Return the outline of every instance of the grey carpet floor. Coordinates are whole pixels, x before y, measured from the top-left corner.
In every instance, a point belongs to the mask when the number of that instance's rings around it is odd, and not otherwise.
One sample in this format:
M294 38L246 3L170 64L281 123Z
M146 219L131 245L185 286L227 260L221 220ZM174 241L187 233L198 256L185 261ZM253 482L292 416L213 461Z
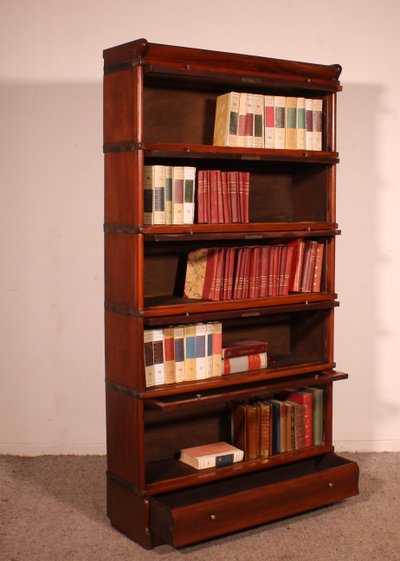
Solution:
M105 513L105 458L98 456L46 456L30 458L0 456L0 561L203 561L207 560L258 561L400 561L400 453L382 453L378 454L342 454L359 462L361 472L359 496L328 507L179 550L166 545L147 551L126 538L111 527Z

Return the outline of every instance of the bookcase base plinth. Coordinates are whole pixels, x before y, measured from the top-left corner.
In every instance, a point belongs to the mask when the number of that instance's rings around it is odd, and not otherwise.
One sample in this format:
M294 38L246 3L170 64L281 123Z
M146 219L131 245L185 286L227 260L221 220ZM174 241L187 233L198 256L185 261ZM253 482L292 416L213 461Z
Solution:
M286 517L330 504L358 494L358 466L353 462L332 454L320 457L222 482L165 494L151 499L150 515L152 532L166 542L176 547L180 547Z

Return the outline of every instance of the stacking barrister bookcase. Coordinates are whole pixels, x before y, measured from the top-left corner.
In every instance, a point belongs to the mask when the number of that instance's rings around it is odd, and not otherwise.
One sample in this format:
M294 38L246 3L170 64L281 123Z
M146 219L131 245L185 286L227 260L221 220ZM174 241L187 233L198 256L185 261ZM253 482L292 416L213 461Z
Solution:
M336 96L340 89L340 65L329 66L150 43L143 39L104 50L105 256L105 307L108 515L113 526L147 549L165 543L180 547L339 501L358 493L358 465L335 454L332 439L333 383L348 377L335 369L333 340L334 314L338 302L335 292L335 238L339 234L335 211L336 169L339 160L336 148ZM222 441L233 444L232 413L237 404L281 399L287 392L312 390L321 390L320 437L309 442L288 440L271 444L269 453L228 465L198 470L178 460L181 449ZM268 367L200 378L147 382L144 343L149 332L193 325L218 323L222 328L222 348L243 340L260 340L268 343ZM217 99L228 92L320 101L321 105L319 145L312 148L213 145ZM208 298L185 298L185 277L191 254L201 249L255 249L253 265L260 275L253 278L253 293L244 290ZM323 251L319 284L306 290L261 290L260 257L272 247L291 247L295 241L316 242ZM145 194L145 175L151 166L196 168L193 223L155 224ZM248 221L199 222L199 178L216 171L248 174ZM210 187L211 207L218 198ZM225 283L222 271L218 282Z

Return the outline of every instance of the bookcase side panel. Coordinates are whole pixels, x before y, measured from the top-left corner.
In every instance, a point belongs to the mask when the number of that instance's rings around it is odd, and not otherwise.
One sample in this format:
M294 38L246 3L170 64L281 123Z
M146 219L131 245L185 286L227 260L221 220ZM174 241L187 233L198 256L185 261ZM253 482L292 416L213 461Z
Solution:
M103 88L104 104L103 124L104 130L104 144L127 143L137 143L142 141L142 66L134 66L136 67L104 75L104 84Z
M110 232L105 234L105 295L106 303L124 307L135 310L143 310L143 235Z
M105 224L143 226L143 151L139 151L113 152L105 154Z
M143 320L129 315L105 311L105 351L106 379L107 381L139 392L144 390L144 369L143 346Z
M113 475L131 484L138 490L143 489L145 484L144 469L143 420L143 401L125 393L107 386L106 393L107 439L107 461L108 473Z

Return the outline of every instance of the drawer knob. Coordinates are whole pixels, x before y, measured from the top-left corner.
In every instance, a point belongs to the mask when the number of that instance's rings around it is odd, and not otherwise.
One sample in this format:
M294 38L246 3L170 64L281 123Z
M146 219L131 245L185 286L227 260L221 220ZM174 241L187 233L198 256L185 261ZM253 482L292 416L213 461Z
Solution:
M210 514L210 519L211 521L215 521L216 519L216 515L214 514Z
M334 487L334 483L333 482L329 482L328 484L329 488L333 488Z

